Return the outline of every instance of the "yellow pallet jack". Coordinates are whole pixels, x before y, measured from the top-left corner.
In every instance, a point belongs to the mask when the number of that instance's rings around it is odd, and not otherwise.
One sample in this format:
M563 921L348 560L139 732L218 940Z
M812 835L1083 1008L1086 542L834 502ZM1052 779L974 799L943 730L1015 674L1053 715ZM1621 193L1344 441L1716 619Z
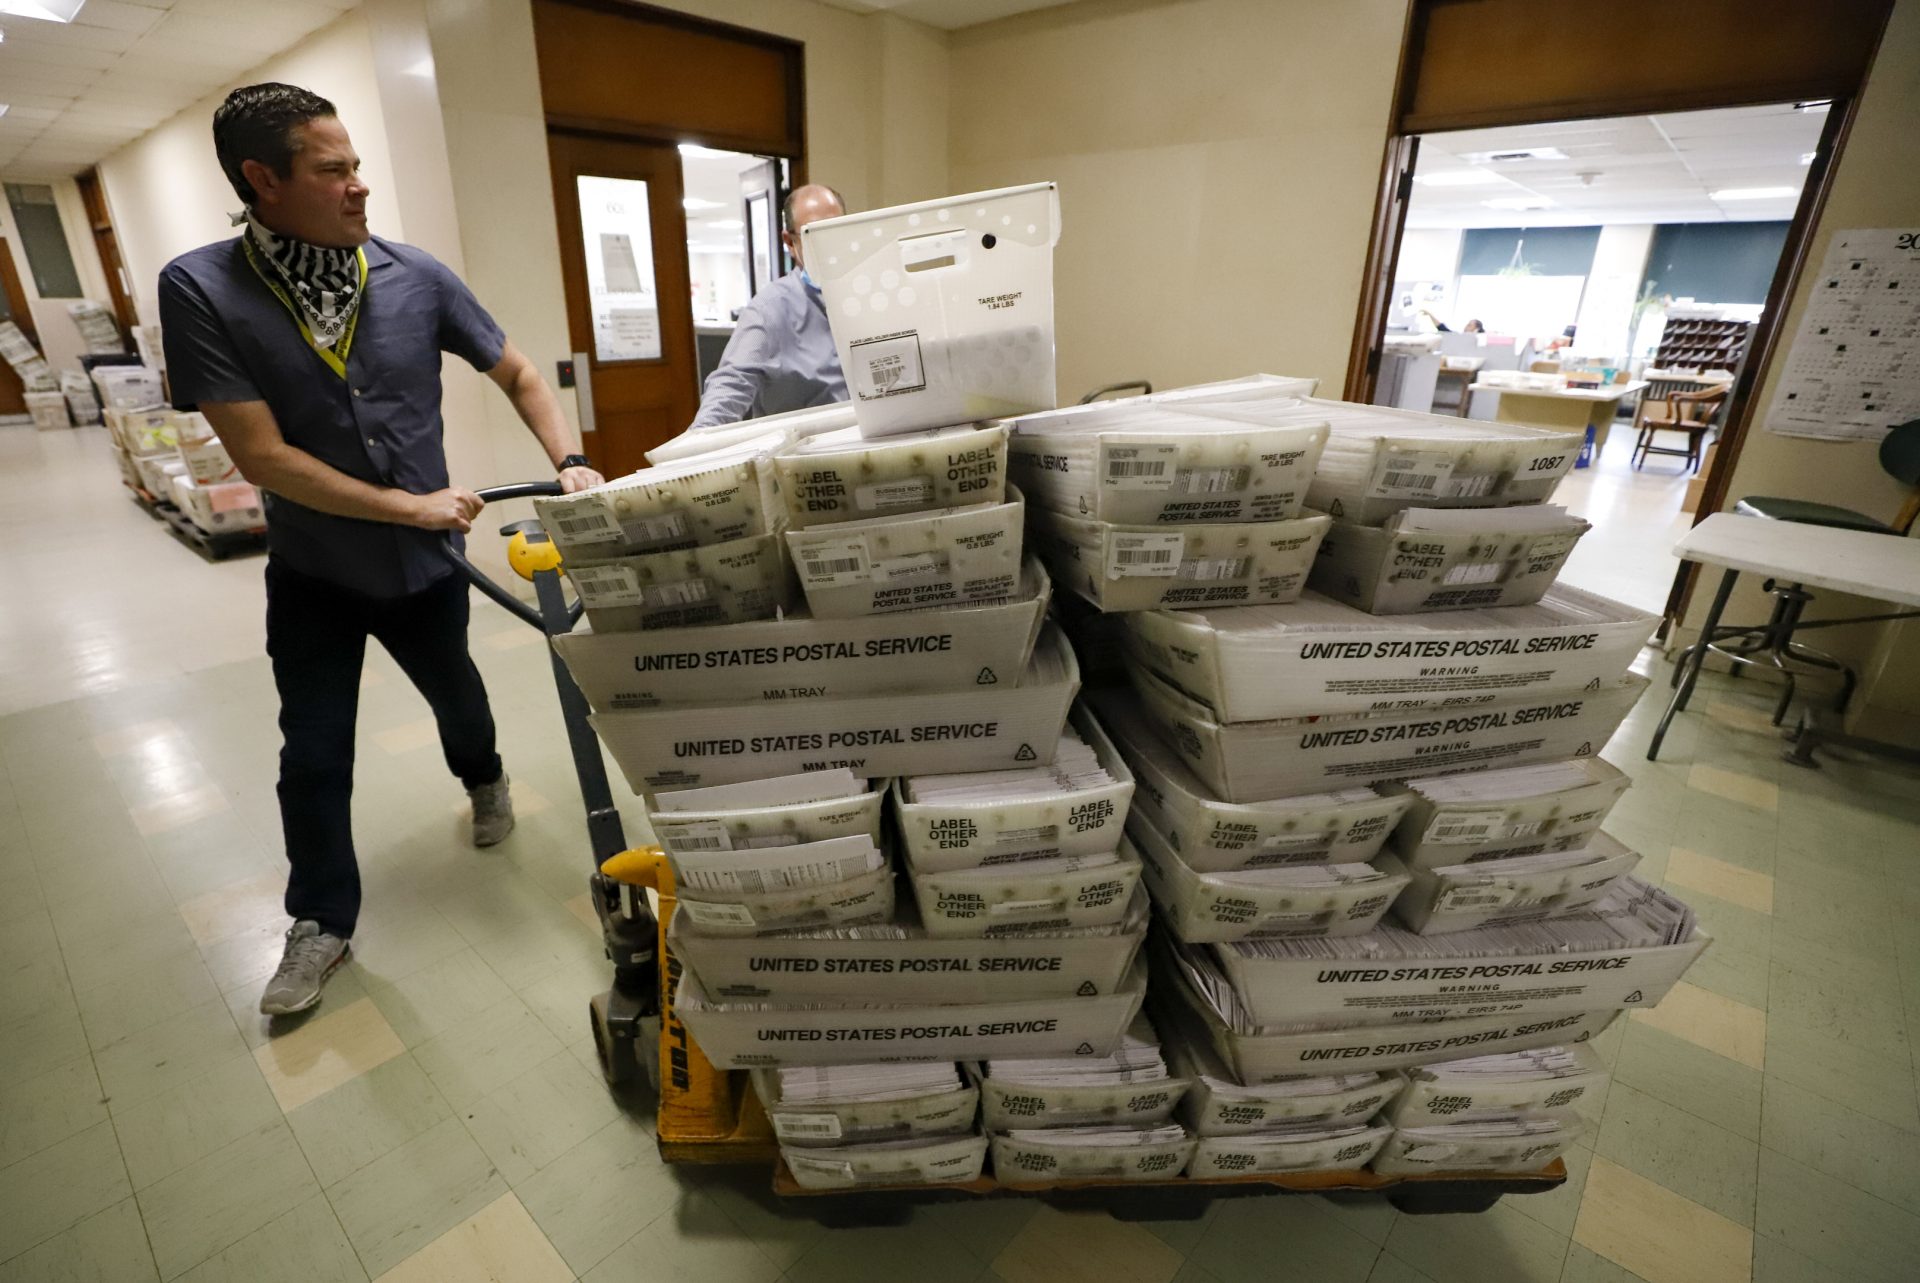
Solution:
M553 674L585 808L595 864L588 880L614 975L610 989L589 999L589 1017L604 1077L611 1088L623 1090L645 1078L657 1093L655 1137L662 1160L673 1163L754 1165L772 1169L772 1189L828 1226L870 1225L904 1219L915 1205L1003 1197L1038 1197L1060 1207L1098 1207L1123 1220L1198 1219L1213 1199L1277 1194L1382 1195L1409 1214L1486 1211L1504 1195L1548 1192L1564 1183L1567 1171L1559 1160L1539 1172L1510 1175L1465 1174L1392 1177L1364 1170L1159 1181L1080 1181L1020 1186L985 1176L971 1183L820 1191L801 1188L783 1162L771 1124L745 1073L718 1069L704 1056L674 1011L673 999L681 968L665 937L676 903L672 870L659 847L629 848L584 698L558 654L549 647ZM444 547L449 560L488 598L550 638L570 633L582 614L579 601L567 602L560 575L561 553L532 519L502 525L511 568L535 587L536 606L524 602L470 562L450 540ZM475 492L485 502L559 495L558 483L500 485Z

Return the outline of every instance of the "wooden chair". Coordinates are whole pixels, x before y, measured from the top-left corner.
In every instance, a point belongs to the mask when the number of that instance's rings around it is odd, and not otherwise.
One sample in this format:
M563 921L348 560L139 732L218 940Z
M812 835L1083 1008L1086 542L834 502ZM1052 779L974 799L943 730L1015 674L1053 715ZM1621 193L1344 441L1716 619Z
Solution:
M1696 471L1700 465L1703 442L1729 392L1726 386L1689 391L1679 391L1643 402L1638 416L1639 429L1632 465L1637 471L1649 454L1684 457L1687 462L1686 472ZM1654 445L1655 435L1662 431L1683 433L1687 437L1684 448L1665 447Z

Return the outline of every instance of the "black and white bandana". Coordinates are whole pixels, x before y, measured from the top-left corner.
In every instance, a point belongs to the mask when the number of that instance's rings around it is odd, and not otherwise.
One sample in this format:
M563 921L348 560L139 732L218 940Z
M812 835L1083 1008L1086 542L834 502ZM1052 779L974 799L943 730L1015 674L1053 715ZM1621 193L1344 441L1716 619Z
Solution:
M273 233L248 212L246 234L297 303L317 346L330 350L347 329L362 299L356 249L323 247Z

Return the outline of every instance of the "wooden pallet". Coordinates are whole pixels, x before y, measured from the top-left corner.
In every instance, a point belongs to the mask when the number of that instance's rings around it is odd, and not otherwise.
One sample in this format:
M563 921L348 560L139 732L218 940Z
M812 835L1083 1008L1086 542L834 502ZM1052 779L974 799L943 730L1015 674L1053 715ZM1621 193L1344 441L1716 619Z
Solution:
M151 516L164 524L175 538L209 562L215 562L265 551L267 544L265 527L242 531L214 533L201 530L178 507L157 497L143 487L123 481L137 504Z

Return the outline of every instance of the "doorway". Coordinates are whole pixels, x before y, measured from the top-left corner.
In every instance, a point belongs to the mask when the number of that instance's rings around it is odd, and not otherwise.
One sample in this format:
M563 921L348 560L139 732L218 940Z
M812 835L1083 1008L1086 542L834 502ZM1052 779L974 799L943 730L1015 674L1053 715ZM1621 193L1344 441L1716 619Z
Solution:
M790 269L780 238L780 205L787 187L784 160L683 142L679 147L683 178L692 311L697 353L697 378L701 386L720 360L741 309L760 290Z
M37 334L7 238L0 237L0 322L10 322L19 328L23 335L37 346ZM23 383L9 363L0 360L0 417L10 418L27 414Z

